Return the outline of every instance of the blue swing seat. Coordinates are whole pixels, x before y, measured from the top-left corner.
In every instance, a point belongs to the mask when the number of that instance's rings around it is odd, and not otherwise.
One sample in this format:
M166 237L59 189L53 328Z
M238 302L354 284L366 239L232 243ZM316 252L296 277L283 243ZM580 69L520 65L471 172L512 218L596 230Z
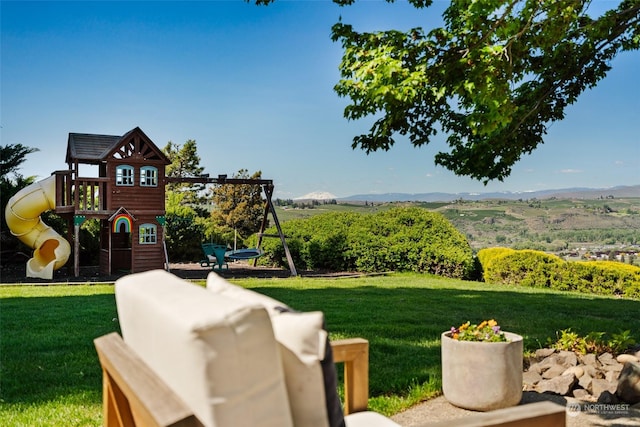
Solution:
M224 268L228 269L229 267L227 262L225 261L227 249L225 245L214 244L210 243L205 243L201 245L206 258L200 261L200 265L203 267L210 267L214 269L222 270Z
M225 256L230 259L235 260L245 260L252 259L260 257L264 255L264 253L261 249L257 248L247 248L245 249L240 249L226 252Z

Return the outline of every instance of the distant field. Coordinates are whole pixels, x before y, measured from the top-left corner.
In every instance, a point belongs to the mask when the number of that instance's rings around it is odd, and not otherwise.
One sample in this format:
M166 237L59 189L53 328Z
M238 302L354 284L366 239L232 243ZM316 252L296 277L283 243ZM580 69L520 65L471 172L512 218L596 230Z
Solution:
M301 219L306 218L320 214L330 212L342 212L349 211L363 213L373 213L388 209L394 206L393 204L384 204L382 203L374 205L354 204L341 203L339 204L321 204L312 208L293 208L276 206L276 209L279 221L282 222L293 219Z
M353 203L321 204L307 209L297 209L276 207L278 218L282 222L298 218L305 218L326 212L349 211L364 213L374 213L396 206L419 206L442 214L453 223L456 228L465 234L474 249L499 245L518 248L528 247L553 252L571 251L576 248L622 248L640 244L640 198L594 199L550 199L495 200L442 202Z

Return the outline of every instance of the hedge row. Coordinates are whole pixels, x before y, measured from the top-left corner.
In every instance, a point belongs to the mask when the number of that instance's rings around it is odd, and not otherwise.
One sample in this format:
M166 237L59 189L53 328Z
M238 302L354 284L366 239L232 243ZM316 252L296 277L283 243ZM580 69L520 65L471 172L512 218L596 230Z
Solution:
M482 267L483 277L486 282L510 285L551 288L561 290L569 290L606 295L615 295L634 298L640 298L640 267L622 263L609 261L567 262L557 256L534 250L517 250L506 248L487 248L478 252L478 259Z
M282 224L287 244L297 269L325 269L335 271L351 271L368 272L401 271L428 272L448 277L468 278L474 268L474 259L472 250L466 239L444 216L417 207L405 208L400 207L373 214L362 214L351 212L335 212L317 215L306 219L291 220ZM280 239L265 239L262 246L266 255L260 262L283 267L288 266ZM273 226L264 234L277 234Z

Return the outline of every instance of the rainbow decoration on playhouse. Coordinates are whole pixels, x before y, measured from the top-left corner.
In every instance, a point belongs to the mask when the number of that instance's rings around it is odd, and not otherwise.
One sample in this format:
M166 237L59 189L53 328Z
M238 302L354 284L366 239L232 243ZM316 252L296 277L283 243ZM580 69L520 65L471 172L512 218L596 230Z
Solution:
M123 224L124 226L124 233L131 233L132 225L132 220L130 216L126 214L122 213L116 216L113 220L112 225L112 229L115 234L121 231Z

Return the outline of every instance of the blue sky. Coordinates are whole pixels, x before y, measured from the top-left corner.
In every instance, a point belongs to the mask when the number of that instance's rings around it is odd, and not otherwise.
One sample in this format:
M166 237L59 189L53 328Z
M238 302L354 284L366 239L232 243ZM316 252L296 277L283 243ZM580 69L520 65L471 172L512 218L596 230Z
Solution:
M615 59L609 76L567 109L566 119L551 126L544 145L520 161L509 178L488 185L454 174L434 165L433 154L446 148L441 139L417 149L401 138L390 151L369 154L350 148L353 136L367 130L368 121L349 122L341 115L347 102L334 92L342 50L340 44L330 41L330 28L340 18L360 30L406 29L438 23L446 2L436 0L434 7L420 11L401 3L391 5L381 1L369 1L342 8L326 0L309 1L279 1L265 8L238 1L154 2L1 2L1 144L21 143L41 150L29 156L20 173L45 178L56 170L68 169L64 161L69 132L121 135L138 125L161 148L169 141L180 144L189 139L196 140L205 171L214 176L244 169L274 180L276 197L293 198L321 190L342 198L353 194L451 192L524 191L576 187L602 188L640 183L640 52L625 52ZM613 7L616 1L594 0L596 8Z

